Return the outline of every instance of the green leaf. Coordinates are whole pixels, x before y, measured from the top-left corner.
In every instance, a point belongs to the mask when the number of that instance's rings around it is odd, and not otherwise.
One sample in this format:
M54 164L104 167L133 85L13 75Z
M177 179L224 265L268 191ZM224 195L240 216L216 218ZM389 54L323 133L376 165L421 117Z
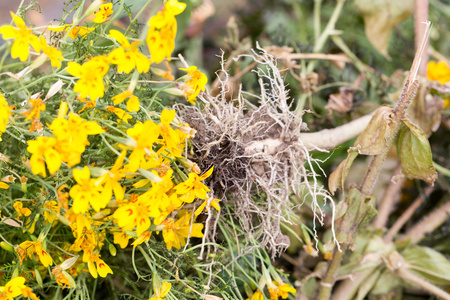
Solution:
M414 5L414 1L412 0L395 1L377 0L355 0L354 3L358 11L363 17L365 25L365 32L367 37L376 50L380 52L384 56L389 59L388 48L389 37L393 29L400 23L409 18L409 16L413 13Z
M348 151L348 155L346 159L340 163L340 164L332 174L330 175L328 183L330 192L334 195L334 194L338 187L340 187L343 192L344 188L344 183L347 176L350 168L354 160L357 156L360 150L356 147L351 147Z
M350 248L353 248L355 241L356 234L378 213L375 207L376 201L376 197L372 195L363 195L356 187L352 187L344 201L348 204L347 210L341 221L340 227L340 231L337 235L337 241L350 244Z
M416 247L405 250L402 254L405 260L408 264L410 270L417 273L432 283L436 285L446 287L450 286L450 263L445 256L438 252L430 248L426 247Z
M357 294L356 300L361 300L366 299L365 297L374 286L380 276L381 270L377 269L366 278L361 284Z
M385 270L379 277L376 283L371 291L371 294L376 295L383 294L387 294L394 289L400 286L401 286L401 279L395 275L387 269L385 269Z
M421 179L432 185L437 178L437 174L433 165L430 144L423 130L418 127L407 120L404 120L400 130L397 142L397 150L401 163L405 177L412 179Z
M361 146L359 153L369 155L377 155L381 153L386 150L387 146L387 139L391 137L394 131L397 124L395 120L392 116L392 108L387 106L381 106L375 113L372 117L368 125L355 141L354 146Z

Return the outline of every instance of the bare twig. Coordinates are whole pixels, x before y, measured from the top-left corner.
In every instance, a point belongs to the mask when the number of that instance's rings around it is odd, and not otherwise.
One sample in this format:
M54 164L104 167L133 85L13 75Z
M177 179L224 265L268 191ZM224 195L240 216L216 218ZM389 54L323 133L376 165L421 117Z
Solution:
M424 35L425 29L422 23L428 21L428 11L429 5L428 0L415 0L414 15L415 33L415 37L416 51L419 50L421 39ZM428 43L426 43L421 59L418 71L418 75L424 77L426 76L426 72L428 59Z
M427 187L424 192L424 193L419 196L408 208L394 224L389 230L385 236L384 239L386 241L392 241L395 236L398 232L411 217L417 209L425 200L431 193L434 189L431 187Z
M444 223L448 218L450 214L450 201L435 210L425 218L408 231L405 235L400 238L401 240L410 239L413 243L417 243L424 238L425 235L433 231Z
M303 143L308 150L313 151L319 149L330 149L335 147L357 136L362 132L369 122L373 114L370 114L335 128L331 129L325 129L318 132L310 133L302 133L300 137Z
M398 199L402 188L406 178L398 178L402 173L402 167L398 166L394 172L394 174L379 204L378 209L378 214L374 219L372 223L372 227L379 229L383 228L386 224L389 216L395 203Z

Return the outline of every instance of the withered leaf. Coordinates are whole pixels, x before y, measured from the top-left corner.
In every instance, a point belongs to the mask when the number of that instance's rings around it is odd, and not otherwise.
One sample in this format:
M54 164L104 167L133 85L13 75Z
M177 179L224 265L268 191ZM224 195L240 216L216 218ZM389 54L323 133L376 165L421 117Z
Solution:
M402 123L397 142L397 150L405 177L412 179L421 179L432 185L438 176L433 166L431 148L425 132L417 126L408 120L403 120Z
M391 136L396 125L396 121L392 116L392 111L391 107L385 106L381 106L375 113L372 117L368 125L355 141L354 146L361 146L359 153L369 155L377 155L382 153L386 149L387 145L387 139Z
M335 191L339 186L343 192L344 188L343 186L348 173L350 168L354 160L357 156L359 153L359 148L357 147L351 147L348 151L348 155L346 159L340 163L340 164L332 174L330 175L328 183L330 192L334 195Z
M341 218L340 231L337 236L338 242L347 243L353 245L355 241L355 234L368 224L370 221L377 213L375 206L376 201L376 197L372 195L363 195L356 187L352 187L344 200L348 205L345 215Z
M414 7L414 0L393 1L381 0L355 0L354 3L358 11L362 16L364 20L366 36L377 51L387 58L390 59L388 52L388 44L390 35L393 29L400 23L409 18L409 16L413 13Z
M328 101L327 106L326 104L325 109L327 109L339 112L348 112L352 109L353 105L353 97L355 89L353 88L346 87L342 87L340 88L339 89L339 93L331 94Z

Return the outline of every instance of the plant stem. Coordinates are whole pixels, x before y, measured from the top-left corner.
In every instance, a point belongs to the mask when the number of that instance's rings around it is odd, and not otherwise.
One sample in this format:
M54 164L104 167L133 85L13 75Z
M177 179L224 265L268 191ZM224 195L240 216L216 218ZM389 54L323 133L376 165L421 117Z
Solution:
M420 38L424 35L425 29L422 23L428 21L428 11L429 5L428 0L415 0L414 7L414 17L415 39L416 51L418 50L421 42ZM426 72L428 60L428 43L427 43L424 50L422 55L418 72L418 75L424 77L426 76Z
M428 233L433 231L444 223L448 218L450 214L450 200L448 202L436 209L421 221L417 224L402 237L400 240L411 239L412 243L418 243Z
M402 168L400 164L396 169L386 190L378 206L378 212L377 216L373 219L372 225L374 228L379 229L383 228L386 224L389 216L391 212L393 206L398 199L405 180L404 178L398 178L402 173Z
M418 86L416 76L421 55L423 54L424 49L424 45L427 41L430 27L430 23L426 23L425 33L418 51L417 51L408 77L403 88L403 91L398 101L396 106L392 111L391 117L395 125L392 130L390 136L386 137L386 146L383 152L373 157L366 174L359 189L363 198L367 197L371 194L373 187L380 172L382 165L386 158L388 153L395 142L402 123L402 120L406 114L406 111L414 96L415 90ZM334 276L338 269L344 254L344 250L340 253L335 247L335 255L333 260L330 264L320 286L318 300L327 300L330 296L334 281ZM351 218L354 220L359 219L346 213L342 218ZM447 203L450 210L450 202ZM347 235L352 233L345 232ZM345 243L343 247L347 247ZM347 242L345 239L343 242Z
M433 294L440 298L447 300L450 300L450 294L447 293L441 289L422 278L405 268L400 268L395 272L397 276L416 285Z
M429 196L431 193L433 189L430 185L425 189L424 193L419 196L408 208L400 217L389 230L385 236L384 239L386 241L392 241L394 237L407 221L411 218L413 214L420 205L424 202L425 198Z
M333 259L329 265L325 276L321 282L320 285L320 289L319 294L317 300L325 300L329 299L334 282L334 277L340 265L346 249L346 245L342 245L342 251L339 251L337 247L336 246L334 251L333 258Z

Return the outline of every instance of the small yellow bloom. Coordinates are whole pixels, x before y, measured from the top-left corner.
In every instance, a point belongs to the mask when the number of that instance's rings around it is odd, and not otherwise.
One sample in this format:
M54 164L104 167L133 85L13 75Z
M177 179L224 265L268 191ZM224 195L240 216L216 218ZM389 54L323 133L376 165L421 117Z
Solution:
M174 51L175 43L174 43L177 30L177 22L174 16L183 12L186 6L186 3L181 3L176 0L168 0L163 10L152 17L148 23L150 27L147 34L146 40L151 56L151 62L159 63L166 57L170 60L171 53Z
M171 288L171 283L164 281L159 289L155 289L155 296L149 299L150 300L164 300L163 296L164 297L167 295Z
M281 297L283 299L287 299L289 295L287 294L289 293L294 294L296 293L296 289L289 285L288 283L273 281L273 285L274 283L276 287L274 291L276 293L277 297L272 299L278 299L278 297Z
M21 61L25 61L29 55L29 44L33 47L36 52L39 52L40 48L40 43L39 38L32 34L32 30L26 27L25 22L20 17L16 15L12 12L10 12L11 15L17 28L16 28L11 25L4 25L0 27L0 34L2 34L4 39L15 39L11 49L11 58L17 58L18 56Z
M45 222L51 223L57 219L57 215L59 212L59 207L57 202L53 200L51 201L47 201L44 205L43 207L48 210L44 210L44 219L47 221Z
M69 35L72 39L74 39L78 36L82 37L82 38L86 39L88 34L93 31L96 27L73 26L73 24L68 24L64 25L51 25L47 26L48 30L57 32L66 31L66 32L70 30Z
M129 157L128 172L133 173L140 167L141 163L145 163L146 148L148 151L152 151L153 144L157 141L160 133L160 127L151 120L148 120L144 123L137 123L134 127L127 130L127 134L133 141L131 146L122 145L123 148L130 149L134 150Z
M27 116L25 120L26 121L32 121L32 125L29 131L31 132L42 128L42 124L40 122L40 113L41 111L45 111L46 107L46 106L42 99L40 98L36 98L38 99L30 99L28 100L32 109L28 110L21 114Z
M109 266L101 259L100 260L100 255L96 254L91 254L88 261L88 267L89 271L94 278L97 278L98 276L103 277L103 278L107 276L107 274L113 274L113 272ZM94 264L94 262L96 264L96 268Z
M124 110L113 106L108 106L107 109L108 111L113 113L118 117L119 121L118 121L119 123L123 121L124 122L128 124L128 120L133 118L133 117Z
M245 299L248 300L264 300L265 298L261 291L259 290L257 290L252 296L252 297Z
M180 249L180 246L185 246L186 242L186 238L191 237L203 237L202 229L204 224L196 223L191 224L191 218L192 214L188 213L184 210L181 210L179 214L180 218L176 221L171 218L169 218L162 223L162 224L166 226L163 232L163 236L166 246L169 250L173 247Z
M112 15L113 12L112 7L113 9L113 4L111 3L107 3L109 4L102 4L100 7L100 11L95 13L94 23L101 23L105 22L110 15Z
M48 176L47 175L46 170L44 162L44 157L50 174L54 174L60 168L62 160L60 154L54 148L56 144L56 139L52 137L44 137L40 136L35 140L27 141L28 145L27 151L33 154L32 155L30 161L31 166L33 174L40 174L44 177Z
M115 105L122 103L124 101L129 98L128 102L127 103L127 110L131 112L135 112L139 111L140 105L140 103L138 97L134 96L132 91L128 90L125 91L113 97L112 98L113 101Z
M30 298L34 300L39 300L39 299L35 293L33 293L31 288L26 286L21 289L21 293L24 298Z
M185 96L187 99L191 104L195 104L195 100L200 91L205 91L205 87L208 81L206 75L199 71L196 66L192 66L186 69L182 68L179 69L188 72L187 77L188 77L188 81L186 83L186 89L184 90Z
M0 94L0 141L2 141L1 136L2 133L6 131L6 127L8 123L10 112L10 108L6 100L3 96L4 95Z
M139 47L140 41L136 41L130 44L126 37L120 32L116 30L111 30L108 36L116 40L121 46L111 52L108 56L112 63L118 65L118 72L124 72L128 74L136 67L139 73L148 72L150 65L150 60L138 51Z
M197 216L201 213L202 213L204 209L205 209L207 205L209 209L211 206L213 207L218 211L220 212L220 206L219 204L220 200L218 199L212 199L209 205L208 204L208 201L209 200L206 200L195 210L194 215Z
M80 94L80 97L85 98L89 96L91 100L95 100L104 96L104 87L103 76L108 72L109 68L109 60L104 56L96 56L89 61L81 65L75 62L69 62L66 70L70 74L75 77L80 77L74 87L74 91Z
M18 246L22 249L26 250L27 255L31 258L35 253L39 258L39 259L44 266L44 267L48 267L48 266L53 264L52 258L50 256L43 248L41 242L38 240L34 242L30 241L25 241Z
M211 175L213 171L213 166L204 174L199 176L195 173L189 173L189 177L186 181L181 183L174 187L174 188L179 196L180 200L181 200L187 203L191 203L195 198L206 199L207 193L211 190L200 181L202 181L207 178Z
M87 212L89 208L89 203L93 207L95 211L99 212L98 211L106 206L109 202L111 198L105 197L105 193L101 193L101 187L96 184L96 180L90 178L90 173L89 168L85 166L82 170L76 169L73 170L73 174L74 178L78 184L73 187L72 188L69 193L72 198L74 199L73 204L73 209L74 213L83 213Z
M19 213L18 218L20 218L22 216L29 217L27 216L31 215L31 210L29 208L25 208L23 207L23 203L19 201L16 201L13 205L14 209Z
M117 232L113 232L114 239L114 243L119 245L122 249L126 248L129 242L130 236L124 232L120 231L115 231Z
M26 288L25 287L24 282L25 284L25 278L23 277L17 277L12 279L5 284L5 286L0 286L0 299L10 300L22 294L22 289Z
M447 84L445 83L450 82L450 67L445 62L441 62L437 63L433 61L428 62L427 73L427 78L434 81L438 81L442 84Z
M56 67L59 69L61 66L61 61L65 61L62 55L62 52L55 48L56 47L48 46L46 41L44 37L42 35L40 38L40 46L44 54L49 58L50 58L52 67Z

